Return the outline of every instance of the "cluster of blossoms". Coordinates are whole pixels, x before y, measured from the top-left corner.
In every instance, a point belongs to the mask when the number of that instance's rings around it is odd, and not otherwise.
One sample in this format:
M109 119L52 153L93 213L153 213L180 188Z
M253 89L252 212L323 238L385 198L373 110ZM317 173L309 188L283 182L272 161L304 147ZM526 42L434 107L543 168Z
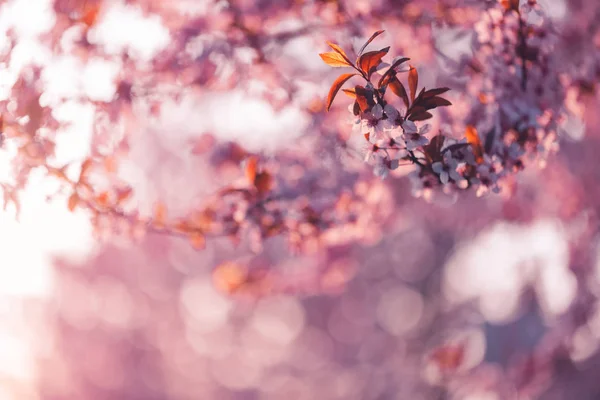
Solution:
M474 26L477 34L474 45L477 50L471 63L480 66L480 71L473 73L482 76L479 80L473 77L473 81L480 83L477 103L472 106L472 115L478 117L479 128L486 131L484 163L500 165L500 177L523 168L528 164L545 165L547 156L557 150L557 132L564 115L565 89L559 79L559 64L554 54L557 37L549 19L545 18L540 7L532 0L520 7L518 1L503 2L500 6L488 10L481 22Z
M424 89L418 90L418 73L414 67L401 69L407 58L396 59L388 68L381 60L390 48L365 53L359 52L356 63L351 63L347 55L335 44L329 43L334 52L320 54L324 61L333 67L353 67L357 73L341 75L332 86L328 98L328 106L344 81L355 75L361 76L367 83L343 91L356 100L350 108L355 116L354 127L367 141L365 160L373 165L375 174L383 178L392 170L405 165L415 165L415 170L410 174L414 195L428 198L438 189L450 194L462 189L473 188L479 196L489 191L500 192L503 178L521 170L530 162L543 164L548 153L556 150L557 129L560 123L565 94L559 79L552 53L555 40L550 25L534 1L530 1L520 9L516 2L503 2L486 11L485 18L476 26L475 55L464 60L468 70L473 98L464 138L460 140L451 139L441 132L434 136L430 136L431 125L424 122L432 117L431 109L452 104L441 96L448 88ZM408 90L398 78L400 72L408 72ZM402 106L396 107L389 91L401 99ZM375 33L366 44L379 35L381 31Z
M63 170L48 167L49 173L73 187L73 194L69 197L68 206L71 211L81 207L91 213L97 237L103 238L119 236L138 240L151 233L184 238L196 249L204 249L209 238L228 238L236 245L243 243L254 253L261 253L266 240L279 236L293 252L310 253L325 245L342 245L355 240L368 240L369 236L378 238L379 227L389 218L391 197L383 184L379 180L361 179L358 175L342 170L328 170L337 186L332 188L329 183L319 180L326 173L312 165L309 171L305 158L283 153L286 164L277 159L270 161L248 152L233 142L220 145L212 143L204 151L210 152L215 170L226 169L234 165L242 165L242 176L213 194L184 214L174 212L166 203L156 202L150 215L144 215L132 206L132 189L123 183L114 190L95 191L92 182L98 174L106 173L106 165L91 159L86 160L77 179L71 180Z
M366 52L366 47L384 31L377 31L359 51L354 62L337 44L329 43L332 52L320 54L327 65L351 69L334 82L327 98L327 110L340 90L355 100L350 108L356 133L365 140L364 159L372 165L377 176L384 178L392 171L405 166L415 168L410 175L415 195L427 197L439 190L452 193L458 190L475 189L478 194L501 191L503 179L533 162L543 162L548 153L556 149L556 132L562 114L565 95L557 73L554 30L533 0L519 8L519 1L502 1L484 12L484 17L475 27L474 55L465 59L459 75L469 77L470 113L462 124L466 126L465 139L455 140L441 132L433 132L428 122L434 109L452 105L443 96L450 88L420 89L418 71L407 63L409 58L398 58L387 64L382 61L390 47ZM79 176L67 177L68 165L54 165L54 133L67 125L55 119L51 107L40 103L44 89L39 85L44 69L39 67L25 69L13 86L10 98L0 101L3 129L8 148L14 145L20 154L15 160L15 183L2 185L6 203L11 202L18 206L17 194L26 184L28 175L34 168L45 167L49 173L61 179L70 193L68 203L69 209L84 208L92 212L94 220L125 222L134 230L161 231L189 237L196 247L203 247L206 236L226 235L236 239L245 234L256 238L255 242L277 235L286 235L296 247L308 242L308 237L321 237L335 226L352 224L364 217L335 215L336 203L333 199L324 207L308 206L304 194L314 192L314 188L290 191L291 186L277 164L256 172L251 162L244 185L224 188L205 209L195 210L182 220L167 222L164 207L158 204L153 217L144 218L124 212L134 188L111 177L105 188L87 176L96 169L114 175L114 158L127 154L132 134L115 135L111 124L135 125L134 110L149 108L148 115L160 114L160 102L180 95L165 89L191 84L216 90L220 87L230 89L238 84L233 80L225 85L227 74L217 73L216 62L209 57L216 49L202 50L201 63L183 50L207 22L183 19L170 22L180 31L176 45L158 54L152 71L142 77L136 73L136 63L129 57L101 53L108 60L122 60L123 74L117 80L114 98L106 101L93 100L83 97L79 100L94 107L95 119L91 155L83 163ZM103 13L100 1L83 6L57 0L54 11L65 21L46 34L43 39L57 51L65 51L56 46L68 26L76 23L82 27L82 37L75 43L83 60L101 48L86 35ZM228 8L218 9L226 15L221 22L249 34L251 30L242 27L241 13ZM249 39L238 44L254 48L260 60L265 58L259 41ZM357 182L348 177L340 187L328 188L331 193L339 193ZM349 89L341 89L351 78L361 78L364 82ZM301 31L281 36L280 40L301 35ZM187 78L172 83L173 75ZM236 73L237 80L247 81L246 77ZM8 58L12 47L2 54Z

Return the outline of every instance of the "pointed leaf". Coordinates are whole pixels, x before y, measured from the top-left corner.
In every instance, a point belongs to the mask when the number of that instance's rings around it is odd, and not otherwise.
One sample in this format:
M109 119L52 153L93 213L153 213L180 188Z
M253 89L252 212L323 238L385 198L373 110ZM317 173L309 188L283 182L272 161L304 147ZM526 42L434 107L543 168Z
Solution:
M349 79L358 74L354 73L341 74L337 79L336 79L331 87L327 97L326 106L328 112L334 99L337 93L345 82Z
M335 52L329 52L327 53L320 53L319 55L326 64L333 67L350 67L353 65L347 61L343 56Z
M412 121L423 121L431 118L434 116L430 113L425 111L421 111L423 112L412 113L408 119Z
M390 69L394 70L399 66L405 62L410 60L410 58L404 57L397 60L391 65Z
M425 107L416 105L414 103L408 111L407 116L412 114L416 114L424 112L428 111L427 110Z
M385 90L385 88L389 85L392 80L396 79L396 74L395 72L389 73L389 69L380 79L378 83L378 88L381 90Z
M346 60L349 65L352 65L352 63L343 49L336 44L328 41L326 43L337 53L345 60Z
M411 101L414 101L418 84L418 74L417 70L413 67L411 65L410 70L408 76L408 81L410 93L410 97Z
M439 88L428 90L423 94L423 98L426 99L432 97L437 96L446 92L450 90L449 88L445 87L443 88Z
M379 30L372 34L370 38L367 41L361 48L358 53L359 57L363 52L368 45L378 36L384 32L384 30Z
M483 162L483 148L477 131L474 126L469 125L466 127L466 131L465 135L468 143L471 144L477 163Z
M425 90L425 88L422 88L419 92L419 93L413 101L413 107L418 106L422 107L424 108L425 106L422 101Z
M371 109L375 104L373 97L373 92L359 85L355 86L355 92L357 96L357 102L361 111L363 112Z
M395 94L402 99L404 103L407 108L409 107L409 99L405 88L401 81L399 80L395 77L393 77L390 81L390 82L389 86L393 93Z
M445 136L439 134L434 136L427 145L423 146L423 151L424 149L425 154L431 162L439 161L442 157L442 151L443 145L445 141Z
M449 106L453 104L449 101L440 97L433 97L422 101L421 104L427 109L434 109L438 107L447 106Z
M436 96L431 99L437 107L446 106L451 106L452 104L451 102L446 99Z
M355 89L342 89L342 93L343 92L350 97L356 99L356 94Z
M373 70L381 63L381 59L386 55L390 48L389 46L385 48L378 51L374 51L368 52L359 57L357 64L360 69L368 76L370 76Z
M387 84L389 79L390 79L390 76L394 75L394 77L396 72L395 70L398 66L407 61L411 59L409 58L404 57L395 61L390 67L383 75L380 79L378 86L381 89L382 85Z

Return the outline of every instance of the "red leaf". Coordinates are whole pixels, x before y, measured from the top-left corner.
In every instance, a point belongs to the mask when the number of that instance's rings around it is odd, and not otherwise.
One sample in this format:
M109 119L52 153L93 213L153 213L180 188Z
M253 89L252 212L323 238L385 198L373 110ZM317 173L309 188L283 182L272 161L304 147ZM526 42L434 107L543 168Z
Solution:
M469 125L466 127L466 131L465 135L468 143L471 144L477 163L483 163L483 147L481 142L477 131L475 127Z
M359 103L357 102L359 101L355 101L353 107L353 115L358 116L360 113L361 112Z
M410 58L404 57L397 60L392 64L390 68L392 70L396 70L394 69L405 62L410 60Z
M358 75L355 73L348 73L341 75L336 79L331 87L327 97L326 106L328 112L334 99L337 93L345 82L353 76Z
M355 89L342 89L342 93L343 92L350 97L355 99L356 97L356 93Z
M370 90L368 90L364 87L357 85L355 87L356 99L358 106L359 104L360 111L364 112L365 111L371 109L372 105L374 107L373 94Z
M423 95L425 91L425 88L422 88L419 92L419 93L413 101L413 107L418 106L416 105L423 107L424 109L424 105L422 104L421 103L423 99Z
M445 87L443 88L438 88L429 90L424 92L423 97L425 99L432 97L437 96L446 92L450 90L449 88Z
M443 145L445 141L445 136L438 134L432 138L428 144L423 147L424 152L428 159L432 162L438 161L442 159L442 151Z
M368 52L360 56L357 63L359 68L368 76L370 76L373 70L381 63L381 59L386 55L390 48L387 47L378 51L374 51Z
M390 82L395 76L395 74L387 74L387 70L386 72L381 78L378 83L378 88L381 89L386 86L390 84Z
M378 36L384 32L384 30L379 30L374 33L361 48L358 53L359 56L363 54L362 53L369 44Z
M343 49L336 44L328 41L327 44L337 53L345 60L346 60L349 65L353 64L352 63L346 54Z
M418 84L418 74L417 70L413 67L411 65L410 70L408 76L408 81L410 93L410 97L411 101L414 101Z
M394 77L396 72L395 70L398 66L407 61L411 59L409 58L404 57L394 62L383 75L380 80L377 87L381 88L383 84L387 84L391 76L394 75Z
M389 86L393 93L395 94L402 99L404 103L407 108L409 107L409 99L405 88L401 81L399 80L395 77L393 77L390 81L390 82Z
M338 53L334 52L329 52L325 53L320 53L319 55L326 64L333 67L347 67L352 66L343 56Z
M425 100L420 103L426 108L429 109L433 109L437 107L445 106L449 106L453 104L449 101L440 97L436 96Z
M412 106L410 109L407 114L407 116L411 114L415 114L427 111L425 107L418 105L415 103L414 102Z
M424 111L420 112L419 112L411 114L408 119L412 121L423 121L432 118L433 116L431 113Z

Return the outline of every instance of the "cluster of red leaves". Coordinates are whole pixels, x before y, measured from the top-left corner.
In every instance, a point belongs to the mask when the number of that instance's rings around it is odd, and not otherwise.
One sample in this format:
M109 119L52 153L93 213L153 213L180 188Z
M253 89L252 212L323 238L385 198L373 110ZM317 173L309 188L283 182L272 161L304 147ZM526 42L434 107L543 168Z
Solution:
M448 88L439 88L426 91L423 87L417 96L418 78L418 71L411 66L408 73L408 81L409 93L397 76L398 70L409 58L404 57L394 61L378 80L376 89L358 85L351 89L343 89L344 93L355 99L354 108L354 115L370 110L377 103L384 103L383 97L388 88L402 100L407 109L404 119L415 121L422 121L433 117L428 111L437 107L452 105L449 101L438 96L449 90ZM326 64L333 67L351 67L358 72L341 74L333 83L328 94L326 102L327 111L329 110L336 95L346 81L355 76L361 76L372 88L371 77L381 66L383 57L389 52L389 46L379 50L363 53L366 48L373 40L385 31L381 30L371 35L358 52L358 56L354 64L350 60L344 50L332 42L326 42L335 51L319 54Z

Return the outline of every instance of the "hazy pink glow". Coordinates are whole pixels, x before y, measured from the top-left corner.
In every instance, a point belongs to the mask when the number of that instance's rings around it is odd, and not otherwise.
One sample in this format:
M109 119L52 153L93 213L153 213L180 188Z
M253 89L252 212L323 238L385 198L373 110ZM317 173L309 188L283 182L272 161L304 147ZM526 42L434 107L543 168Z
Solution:
M3 267L0 272L0 296L4 302L16 303L31 298L43 298L49 296L53 290L53 269L55 256L77 263L84 263L93 253L96 246L88 216L80 212L70 213L65 206L65 197L58 196L48 203L44 198L57 189L58 185L41 175L31 181L27 189L21 193L22 211L17 222L14 208L0 211L0 239L3 243L0 261ZM74 57L55 58L32 39L20 45L11 60L11 70L18 71L23 64L32 60L48 66L45 72L46 91L43 100L52 103L57 98L84 93L93 98L109 100L113 96L115 87L112 81L119 67L99 59L84 66ZM142 56L149 57L156 48L165 45L168 38L156 20L148 21L134 11L117 7L107 15L107 20L98 26L96 35L103 38L111 50L117 51L124 46L130 46ZM23 333L31 328L28 324L14 318L18 315L18 308L4 312L3 323L0 332L0 350L3 355L0 367L0 376L14 377L26 382L35 378L34 360L31 348L31 340L38 340L34 335ZM15 0L3 6L0 16L0 31L5 31L7 27L14 26L21 38L31 37L50 28L54 20L50 0ZM56 164L82 160L89 152L91 115L84 106L72 103L58 109L59 118L74 122L72 128L60 135L57 145ZM1 165L7 165L15 151L8 146L0 154L0 178L3 182L9 177ZM1 85L15 78L4 70ZM125 34L131 27L139 36L135 37ZM148 36L148 32L155 32L153 36Z
M93 176L100 188L119 178L134 190L124 211L152 216L158 202L166 205L168 217L185 215L219 190L247 180L249 153L260 154L259 171L272 173L281 193L294 196L287 211L309 214L308 204L329 217L352 220L327 229L300 222L297 250L278 234L261 241L256 225L244 230L236 247L226 238L208 238L206 250L192 250L189 240L159 234L139 235L124 221L107 218L92 222L89 210L68 211L68 194L58 193L60 181L35 171L21 196L19 220L12 205L0 212L0 300L0 399L76 398L274 399L491 399L534 398L555 385L569 387L571 374L586 378L600 346L600 254L588 254L598 241L594 229L597 210L595 125L580 103L579 91L566 92L569 115L557 128L568 142L564 151L544 162L545 170L530 168L508 181L502 194L481 198L472 195L434 194L434 205L410 197L409 168L398 168L384 181L373 179L373 171L364 167L364 136L348 106L353 101L340 93L329 114L323 111L323 98L336 74L318 57L328 39L355 51L374 30L387 29L368 49L391 45L395 55L407 55L419 70L419 88L464 84L449 72L463 56L471 56L471 34L459 40L452 36L472 25L432 24L427 18L442 18L442 1L398 2L399 16L387 16L389 1L339 1L345 9L336 11L336 2L256 2L240 0L241 15L227 14L228 2L174 0L170 2L109 0L86 37L105 53L64 39L59 56L37 40L54 26L53 0L12 0L0 7L0 38L12 26L20 39L7 68L0 68L0 98L7 98L24 65L42 65L43 105L52 105L55 119L72 123L57 135L52 165L72 164L65 175L76 180L94 142L113 150L123 136L129 139L112 176ZM122 70L143 74L153 69L158 55L169 60L162 83L173 83L178 96L163 95L156 112L141 93L135 101L123 100ZM480 87L466 83L465 90L451 90L447 98L453 102L451 111L435 110L431 131L446 130L460 140ZM195 42L185 45L201 72L180 68L165 53L182 39L174 34L199 28ZM95 106L74 99L80 96L117 107L118 120L96 139ZM11 181L10 162L18 156L16 142L8 140L0 151L0 182ZM570 18L567 0L539 2L556 21ZM136 87L149 90L174 90L165 84ZM125 51L136 63L136 69L126 69ZM108 240L96 240L93 229L107 225L99 234ZM253 46L266 48L264 64ZM598 384L571 385L591 392ZM249 152L239 156L229 140ZM421 7L436 11L417 19ZM81 25L64 34L78 38ZM431 44L439 46L450 61L437 54ZM239 209L232 218L253 216ZM545 369L557 367L556 378Z
M568 270L567 238L563 228L557 221L540 221L534 225L526 227L498 224L463 247L459 247L446 266L448 296L459 301L478 297L481 312L488 320L496 322L508 322L512 319L516 318L523 288L529 284L534 284L541 300L543 309L549 318L564 312L574 298L577 286L574 276Z

